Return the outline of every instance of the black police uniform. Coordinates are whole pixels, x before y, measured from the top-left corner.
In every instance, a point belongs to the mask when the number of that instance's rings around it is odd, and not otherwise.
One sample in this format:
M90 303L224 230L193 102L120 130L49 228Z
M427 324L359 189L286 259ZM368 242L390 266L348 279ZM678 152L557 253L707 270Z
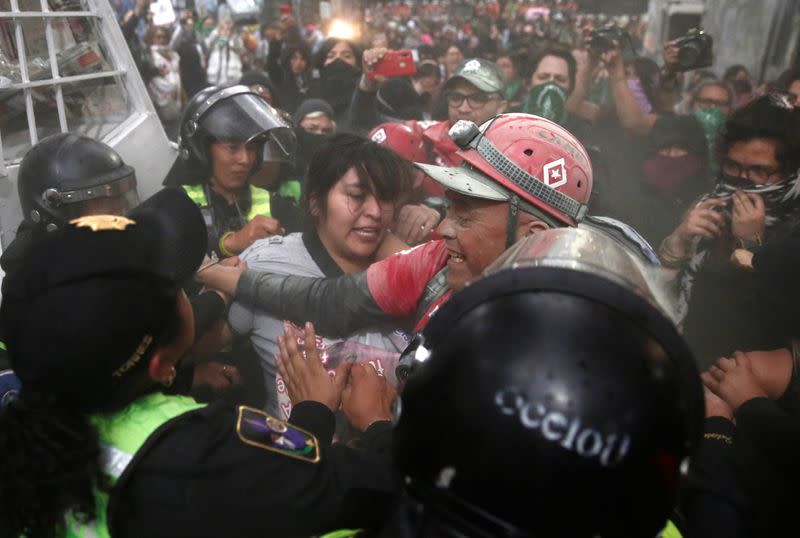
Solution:
M302 402L294 407L289 422L314 434L319 444L321 460L316 463L294 459L282 453L247 444L236 432L237 413L234 409L217 404L179 416L156 432L138 452L130 470L123 474L112 492L109 508L109 526L112 536L134 537L217 536L248 536L305 537L338 529L378 525L385 520L394 489L390 466L391 426L389 422L374 423L362 436L362 452L331 443L335 424L334 413L318 402Z

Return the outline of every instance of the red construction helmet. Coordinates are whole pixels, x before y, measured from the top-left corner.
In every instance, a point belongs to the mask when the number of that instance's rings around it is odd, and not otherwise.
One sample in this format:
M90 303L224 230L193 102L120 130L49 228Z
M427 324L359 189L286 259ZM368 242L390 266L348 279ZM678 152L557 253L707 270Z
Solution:
M450 130L450 136L461 149L456 153L465 161L460 167L442 167L417 164L423 171L448 189L467 196L518 203L523 210L530 206L563 224L574 226L585 216L592 188L592 171L590 159L583 145L568 131L555 123L537 116L526 114L501 114L483 124L480 128L472 122L462 120L454 124Z
M375 127L369 134L370 140L377 143L388 147L397 153L400 157L409 162L427 162L428 158L422 135L407 125L399 123L384 123Z

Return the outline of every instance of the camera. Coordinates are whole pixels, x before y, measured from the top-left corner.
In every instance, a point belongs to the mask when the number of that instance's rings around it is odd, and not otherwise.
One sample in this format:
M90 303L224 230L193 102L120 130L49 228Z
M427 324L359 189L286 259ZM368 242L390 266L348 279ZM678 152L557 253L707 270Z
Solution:
M713 38L700 29L695 28L690 30L685 36L677 39L674 43L679 47L677 61L681 70L686 71L712 66L713 56L712 52L713 46Z
M624 37L630 39L629 34L624 30L613 23L592 31L589 43L589 46L596 51L603 52L611 50L615 47L614 40L621 44Z

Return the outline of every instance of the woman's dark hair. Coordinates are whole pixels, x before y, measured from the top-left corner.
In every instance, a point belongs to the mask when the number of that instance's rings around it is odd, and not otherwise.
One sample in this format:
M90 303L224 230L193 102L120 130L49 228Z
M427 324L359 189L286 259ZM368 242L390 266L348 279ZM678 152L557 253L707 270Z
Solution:
M84 414L70 409L51 397L27 393L23 387L21 395L0 411L0 450L3 455L0 462L0 472L4 478L0 482L0 537L32 536L56 536L64 523L66 512L71 512L78 521L91 521L97 518L94 494L95 488L107 489L108 485L102 471L100 445L97 432Z
M356 59L356 68L361 70L362 60L362 49L352 41L340 38L327 38L321 45L316 57L315 65L317 69L322 69L329 53L336 45L342 42L346 43L351 49Z
M306 71L311 70L312 61L311 52L307 45L303 44L294 44L290 45L286 45L281 53L280 64L287 76L292 76L291 67L291 60L295 53L299 53L306 62Z
M182 321L175 301L177 290L172 286L160 300L173 302L175 309L149 351L115 391L112 399L92 405L92 409L78 408L70 398L61 397L54 391L32 388L25 382L19 396L0 409L0 491L0 537L37 537L62 535L67 512L79 523L89 523L97 518L95 490L108 491L111 485L104 471L99 436L89 417L89 413L118 411L143 394L152 390L152 383L148 381L146 367L154 350L171 342L179 332ZM141 285L154 284L145 279Z
M783 173L788 174L795 173L800 167L800 139L797 135L800 130L800 110L776 103L776 97L768 94L754 100L745 106L736 110L729 118L722 128L720 134L718 148L720 158L724 158L732 145L738 142L746 142L758 138L771 139L777 142L776 158L781 167Z
M388 148L358 135L343 133L335 135L322 144L312 158L308 169L304 197L305 209L310 210L312 199L317 199L321 213L325 215L326 207L325 202L331 189L353 167L364 185L373 184L375 196L381 201L397 204L405 194L409 192L413 181L413 175L409 164Z
M569 93L571 94L575 86L577 67L577 63L571 52L566 47L552 45L545 48L538 53L533 59L530 64L530 73L525 74L525 78L529 79L537 70L539 65L544 58L548 56L553 56L562 59L566 62L568 67L569 89Z
M739 72L743 71L749 73L749 72L745 66L741 64L736 64L731 66L726 69L722 78L723 80L728 82L732 80L737 76Z
M791 84L795 81L800 80L800 68L791 68L782 72L778 78L775 83L775 87L781 90L788 91Z
M511 51L506 51L497 55L496 61L503 57L508 58L511 62L518 79L522 76L523 60L521 56Z

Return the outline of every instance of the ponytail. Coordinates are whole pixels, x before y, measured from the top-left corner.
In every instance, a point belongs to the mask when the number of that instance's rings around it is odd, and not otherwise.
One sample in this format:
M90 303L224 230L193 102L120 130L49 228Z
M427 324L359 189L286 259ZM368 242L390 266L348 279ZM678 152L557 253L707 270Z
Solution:
M57 404L50 398L41 398L25 393L24 386L22 394L0 411L0 509L0 537L18 537L22 535L33 537L57 535L64 524L65 516L69 511L79 522L87 522L96 518L94 488L108 489L108 484L101 466L101 451L97 433L90 423L86 415Z

